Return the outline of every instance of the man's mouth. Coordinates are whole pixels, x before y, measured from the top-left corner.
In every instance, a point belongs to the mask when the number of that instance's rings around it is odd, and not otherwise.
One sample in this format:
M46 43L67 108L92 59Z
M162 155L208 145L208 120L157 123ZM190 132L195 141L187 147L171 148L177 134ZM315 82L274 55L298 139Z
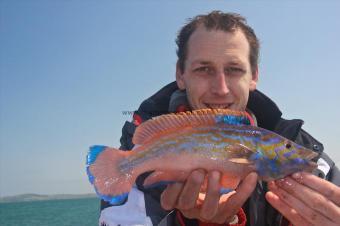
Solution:
M209 108L214 109L227 109L233 104L215 104L209 103L211 104L206 103L205 105Z

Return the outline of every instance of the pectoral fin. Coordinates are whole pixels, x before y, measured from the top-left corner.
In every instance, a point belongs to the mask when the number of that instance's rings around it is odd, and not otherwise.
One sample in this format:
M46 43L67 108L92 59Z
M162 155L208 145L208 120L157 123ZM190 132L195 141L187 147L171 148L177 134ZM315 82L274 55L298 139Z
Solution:
M251 164L252 162L250 157L257 151L255 150L253 150L246 146L242 144L234 144L230 146L228 146L229 158L228 160L231 162L242 164Z
M228 160L231 162L241 164L252 164L252 162L247 159L241 158L233 158Z

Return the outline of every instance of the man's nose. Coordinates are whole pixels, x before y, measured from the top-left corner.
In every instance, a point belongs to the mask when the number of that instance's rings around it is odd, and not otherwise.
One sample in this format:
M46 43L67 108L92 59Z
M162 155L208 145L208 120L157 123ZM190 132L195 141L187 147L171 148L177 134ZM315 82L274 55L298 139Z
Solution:
M222 72L218 72L213 78L212 85L212 93L216 94L217 95L225 95L229 93L228 82L225 74L222 70Z

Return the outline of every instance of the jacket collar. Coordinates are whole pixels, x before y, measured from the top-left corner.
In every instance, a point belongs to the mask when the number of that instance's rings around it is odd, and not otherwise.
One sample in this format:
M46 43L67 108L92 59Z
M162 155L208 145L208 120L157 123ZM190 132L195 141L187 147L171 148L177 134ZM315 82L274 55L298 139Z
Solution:
M264 94L258 90L257 90L250 92L248 101L247 106L255 115L257 119L258 125L260 127L265 128L269 130L274 130L282 115L282 113L276 104L268 97Z

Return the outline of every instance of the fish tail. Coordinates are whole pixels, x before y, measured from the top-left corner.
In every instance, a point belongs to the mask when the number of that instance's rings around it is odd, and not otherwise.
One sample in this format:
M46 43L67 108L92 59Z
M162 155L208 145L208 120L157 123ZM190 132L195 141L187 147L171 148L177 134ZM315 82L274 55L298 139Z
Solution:
M90 147L87 157L86 168L87 173L90 183L93 184L96 192L99 197L113 205L120 205L126 201L128 194L132 187L136 178L136 175L134 175L130 172L123 172L120 166L120 164L127 156L132 154L131 151L122 151L117 149L111 148L104 146L97 145Z

